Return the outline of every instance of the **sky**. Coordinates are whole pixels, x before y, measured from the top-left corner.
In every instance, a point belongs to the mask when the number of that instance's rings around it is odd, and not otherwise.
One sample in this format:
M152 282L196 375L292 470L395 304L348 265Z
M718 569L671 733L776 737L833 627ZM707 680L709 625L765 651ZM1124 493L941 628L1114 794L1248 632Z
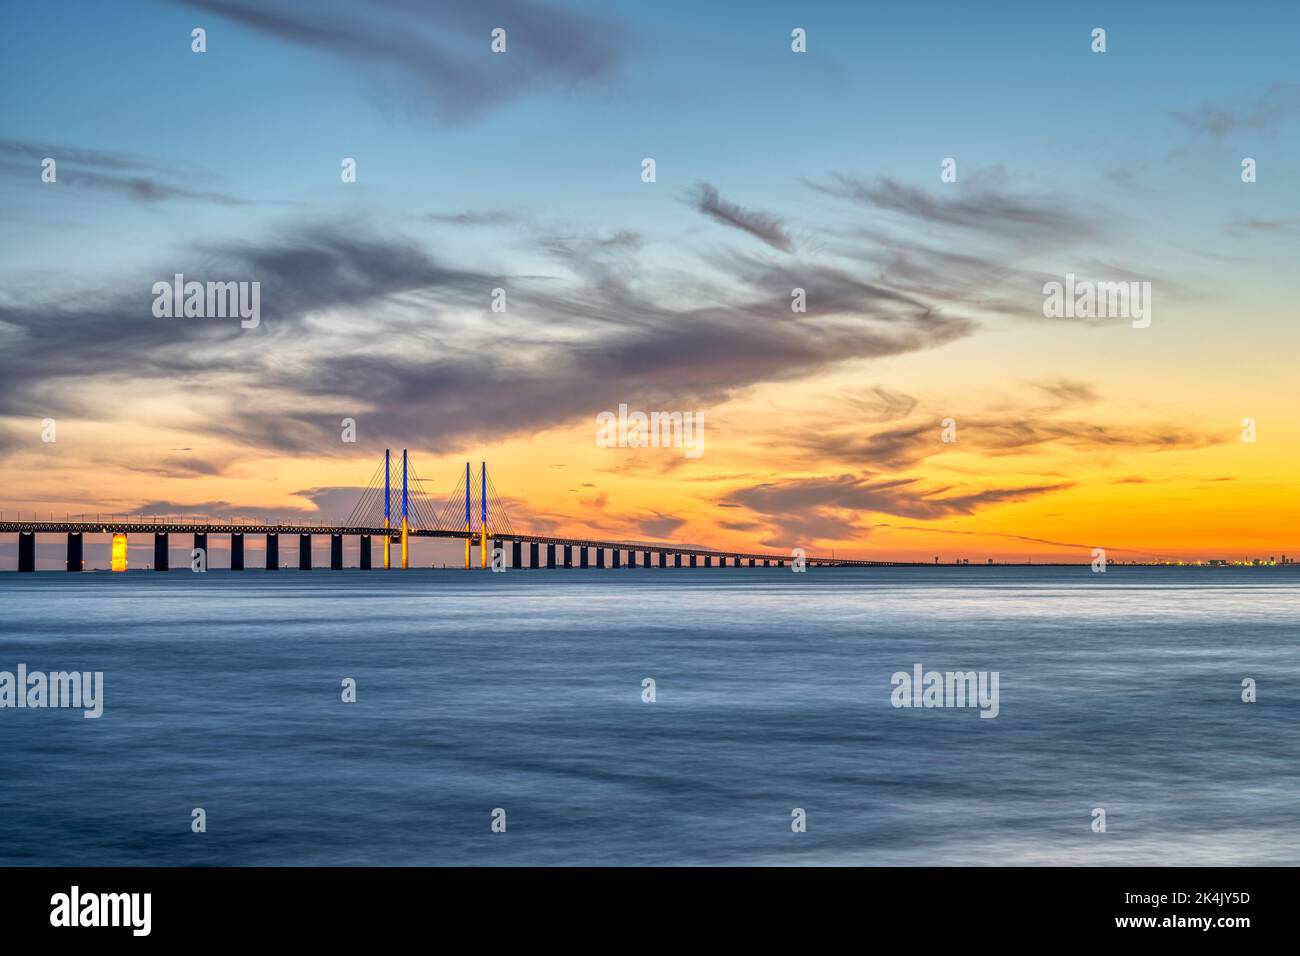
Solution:
M1086 560L1100 546L1115 560L1238 559L1300 554L1294 277L1300 226L1300 81L1295 64L1300 12L1295 5L1040 3L885 5L834 3L251 2L243 0L6 5L0 44L0 510L8 514L174 513L329 522L349 514L386 448L408 449L431 500L445 501L469 462L486 461L515 529L730 548L908 560ZM258 282L261 321L155 316L153 285L179 272L189 280ZM617 408L704 415L704 450L601 446L597 420ZM1081 281L1150 283L1149 325L1124 315L1046 317L1044 285L1072 274Z

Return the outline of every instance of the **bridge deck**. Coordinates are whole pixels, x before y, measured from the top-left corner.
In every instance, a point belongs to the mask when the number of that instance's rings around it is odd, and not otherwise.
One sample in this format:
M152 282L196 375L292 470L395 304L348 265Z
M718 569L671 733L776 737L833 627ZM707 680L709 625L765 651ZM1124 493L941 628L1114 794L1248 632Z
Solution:
M67 533L98 534L261 534L330 536L334 535L384 537L399 541L401 534L400 528L332 526L326 525L268 524L173 521L140 518L90 521L0 521L0 533L62 534ZM520 533L492 532L489 528L488 537L492 540L572 547L674 554L761 561L792 561L790 554L722 550L661 542L619 541L591 538L561 537ZM810 563L843 566L911 566L921 562L876 561L834 558L809 555L806 560ZM410 537L431 537L478 540L480 534L476 531L411 528Z

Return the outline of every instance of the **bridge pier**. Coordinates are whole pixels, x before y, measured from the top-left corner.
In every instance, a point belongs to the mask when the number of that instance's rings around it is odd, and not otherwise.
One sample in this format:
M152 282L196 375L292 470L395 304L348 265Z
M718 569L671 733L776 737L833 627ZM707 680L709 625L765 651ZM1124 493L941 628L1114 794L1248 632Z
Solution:
M299 570L304 571L310 571L312 568L312 535L308 534L299 534Z
M748 566L751 568L755 567L755 559L753 558L749 558L748 561Z
M713 567L713 557L710 555L704 555L704 567L709 568Z
M245 539L243 532L232 532L230 542L230 567L232 571L241 571L245 569L244 550Z
M643 554L642 566L648 568L652 567L652 552L647 550Z
M546 567L549 569L554 569L556 565L556 553L554 544L547 544L546 549Z
M371 535L361 535L359 538L359 566L361 570L372 570L372 556Z
M629 549L627 556L627 568L637 568L637 552L633 549Z
M572 545L563 545L563 568L572 568L573 564L572 557Z
M693 568L697 567L697 555L691 554L689 557L689 567Z
M341 570L343 567L343 536L340 534L331 534L331 570Z
M207 560L207 532L196 532L193 536L193 548L204 551L204 560Z
M621 564L621 550L616 547L611 549L611 568L620 568Z
M579 562L580 568L585 569L589 567L589 559L588 548L585 546L579 546Z
M595 561L595 567L601 569L605 569L605 549L598 547L594 549Z
M265 566L268 571L279 569L278 546L278 534L269 532L266 536L265 559Z
M529 546L530 560L529 567L536 570L539 566L539 544L536 542L530 542Z
M522 567L522 542L515 540L512 543L511 566L516 569Z
M67 537L67 548L66 571L71 572L80 572L83 567L83 535L79 532L68 532Z
M35 551L36 537L33 532L20 532L18 540L18 572L35 572Z
M667 568L667 552L661 550L658 554L658 567L663 568Z
M673 564L674 568L682 568L682 557L681 553L673 553Z
M169 532L154 533L154 551L153 566L155 571L169 571Z
M785 567L785 561L783 560L778 560L777 565L777 567L781 568Z

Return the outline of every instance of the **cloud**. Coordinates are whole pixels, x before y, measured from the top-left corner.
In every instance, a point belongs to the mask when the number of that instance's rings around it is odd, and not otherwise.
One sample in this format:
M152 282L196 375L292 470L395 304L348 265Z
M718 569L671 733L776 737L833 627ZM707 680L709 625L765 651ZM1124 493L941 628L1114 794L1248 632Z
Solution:
M518 216L507 211L499 210L468 210L453 214L437 213L427 214L424 219L433 223L463 226L486 226L507 225L518 221Z
M874 513L918 519L934 519L971 514L1002 503L1016 502L1072 487L1071 482L984 489L972 492L954 492L951 486L929 487L914 478L878 479L845 474L836 476L792 479L765 483L733 491L726 500L738 504L760 517L776 534L765 543L781 547L797 541L842 540L868 534L867 518Z
M680 527L685 523L684 519L669 515L664 515L656 512L653 517L643 518L639 520L637 524L640 534L649 539L667 539Z
M871 397L865 397L850 395L843 398L855 412L855 418L860 421L884 422L902 419L910 415L917 405L917 399L904 393L892 390L881 385L871 387Z
M169 262L140 272L119 288L0 299L0 414L77 410L90 416L112 414L98 399L116 384L165 386L204 423L197 429L247 447L286 453L338 454L338 418L359 417L370 440L408 443L422 435L448 449L586 419L631 398L644 407L701 408L757 383L795 379L840 362L928 349L971 333L972 324L923 300L866 282L826 264L777 266L742 254L719 254L700 272L654 271L641 264L636 233L544 238L544 249L562 268L556 276L513 276L448 266L407 238L309 224L261 240L178 249ZM261 282L262 322L246 332L234 320L153 318L151 285L183 271L188 279ZM510 312L486 320L491 288L510 288ZM809 312L792 318L788 292L794 283L808 287ZM258 414L249 414L240 396L257 394Z
M1300 224L1300 217L1287 217L1285 218L1256 218L1248 219L1240 224L1249 230L1264 231L1287 231Z
M1098 397L1092 386L1086 383L1061 379L1053 382L1037 383L1036 387L1045 392L1063 406L1069 406L1090 404L1097 401Z
M399 99L415 114L430 114L444 121L463 121L539 89L609 82L618 65L618 56L635 46L635 40L619 21L548 4L515 0L445 0L433 5L421 0L385 0L364 4L331 0L290 0L269 11L264 4L234 0L174 0L180 4L220 16L282 42L328 53L372 77L386 103ZM507 53L493 55L489 46L492 29L507 29Z
M247 201L220 191L195 189L166 182L168 178L185 177L187 182L197 178L215 178L212 173L194 167L172 168L135 156L77 147L6 140L0 140L0 163L11 169L30 168L33 183L38 181L36 174L43 159L52 157L57 163L57 184L114 194L140 202L153 203L176 199L204 201L229 206L249 205Z
M1280 126L1300 116L1300 83L1274 83L1252 99L1244 99L1229 107L1206 103L1188 111L1174 111L1173 116L1193 131L1218 141L1240 132L1256 133L1266 135L1274 134Z
M946 195L937 195L887 177L871 180L834 173L828 183L809 182L811 186L825 194L849 200L874 209L896 214L914 222L1020 239L1034 238L1079 239L1095 235L1097 224L1058 196L1015 194L1001 187L1002 173L989 173L962 184L951 184Z
M910 467L939 454L962 452L996 456L1034 453L1048 447L1069 449L1086 454L1124 450L1146 452L1185 450L1207 447L1227 439L1181 426L1156 424L1152 425L1100 424L1091 422L1022 417L1023 413L995 416L985 415L957 419L958 442L943 443L939 416L862 436L856 427L823 427L813 434L794 437L793 441L816 459L866 467L898 469Z
M721 198L716 188L706 183L700 183L696 188L691 204L698 211L717 222L740 230L783 252L792 252L793 242L785 232L782 222L774 216L744 208Z

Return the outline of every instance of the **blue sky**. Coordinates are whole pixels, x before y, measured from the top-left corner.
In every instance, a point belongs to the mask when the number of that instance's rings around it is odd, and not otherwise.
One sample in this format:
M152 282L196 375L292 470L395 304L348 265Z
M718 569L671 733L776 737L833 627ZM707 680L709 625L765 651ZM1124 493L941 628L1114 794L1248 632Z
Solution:
M1154 194L1126 197L1176 220L1182 190L1195 185L1207 209L1240 215L1231 157L1265 150L1272 160L1267 181L1296 178L1295 128L1263 138L1254 129L1181 155L1198 135L1173 114L1204 106L1246 105L1286 78L1277 69L1293 55L1300 17L1293 4L1262 5L1235 14L1210 4L1017 3L988 5L746 4L743 17L721 4L567 4L590 33L581 42L602 48L609 65L593 78L565 76L458 117L421 97L411 76L316 44L292 43L225 18L201 4L87 2L9 7L0 46L10 79L0 95L8 138L141 155L179 170L198 165L205 181L258 206L194 209L187 219L124 202L109 216L47 204L45 194L8 182L4 199L26 228L6 231L6 274L47 267L55 253L79 252L110 267L185 241L187 232L241 237L304 213L399 215L421 209L507 208L670 233L697 225L689 209L664 199L702 180L780 211L799 213L811 200L801 180L835 170L863 171L926 183L939 157L957 156L962 173L999 166L1028 183L1083 185L1106 197L1119 190L1106 171L1127 170ZM432 41L466 56L488 44L467 25L446 32L427 24ZM347 22L354 5L279 4L306 19ZM644 154L657 158L662 190L638 190L637 165ZM359 189L341 189L336 169L343 155L360 162ZM509 24L511 4L488 5L470 21ZM787 36L793 24L809 30L809 54L791 56ZM209 31L209 53L191 54L187 33L197 24ZM1100 24L1109 31L1106 55L1089 52L1089 31ZM359 19L378 36L386 35L385 4ZM1277 196L1266 183L1254 192L1263 216ZM69 231L56 226L70 216L87 228ZM1212 167L1223 187L1204 188ZM512 38L518 50L528 41L521 27Z

